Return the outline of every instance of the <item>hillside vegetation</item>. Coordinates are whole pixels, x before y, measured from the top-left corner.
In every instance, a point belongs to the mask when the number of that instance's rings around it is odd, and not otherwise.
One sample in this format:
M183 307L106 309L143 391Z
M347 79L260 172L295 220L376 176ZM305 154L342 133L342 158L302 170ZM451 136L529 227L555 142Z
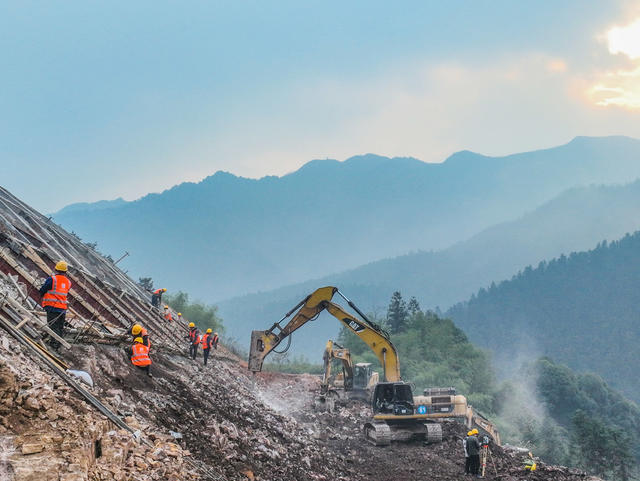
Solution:
M447 313L478 345L494 350L499 364L507 371L514 358L547 355L580 371L592 371L599 374L613 386L636 400L640 400L640 386L637 381L637 361L640 357L640 309L640 231L614 242L602 242L593 250L562 256L548 262L541 262L536 268L528 267L511 279L481 290L468 301L455 306Z
M465 241L438 252L421 252L376 262L338 274L275 290L236 298L219 303L220 311L230 326L230 333L242 339L248 338L250 330L260 322L274 321L307 294L322 285L335 285L350 296L363 310L383 313L386 308L386 301L397 288L408 296L415 296L422 306L447 308L456 302L467 299L480 288L491 283L510 278L525 266L568 253L591 248L604 239L615 240L640 227L640 180L624 186L594 186L572 189L516 220L493 226ZM297 335L320 352L323 346L317 332L304 331ZM338 326L333 322L327 322L320 338L334 336ZM301 343L296 343L291 349L296 350Z
M595 183L628 182L640 177L640 141L622 137L577 138L565 146L503 157L489 157L464 151L453 155L441 164L428 164L412 158L387 158L369 154L342 161L316 159L290 175L252 180L220 172L197 183L184 183L160 194L151 194L133 202L117 202L68 208L54 215L55 220L88 242L98 241L99 250L117 259L125 250L131 254L120 264L136 277L151 276L172 291L183 290L209 302L298 282L416 250L443 249L497 223L520 216L571 187Z

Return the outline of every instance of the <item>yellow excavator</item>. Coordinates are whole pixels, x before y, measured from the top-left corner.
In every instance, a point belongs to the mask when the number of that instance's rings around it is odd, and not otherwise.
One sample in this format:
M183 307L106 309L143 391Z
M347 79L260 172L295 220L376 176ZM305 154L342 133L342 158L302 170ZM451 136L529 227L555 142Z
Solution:
M287 350L291 341L291 334L311 320L315 320L320 313L326 310L367 344L379 360L383 368L383 381L376 384L373 390L371 401L373 416L364 426L364 433L367 440L376 445L388 445L393 441L405 441L418 436L428 442L440 442L442 438L442 429L439 423L430 419L426 413L416 412L411 385L401 380L398 355L386 332L378 325L372 322L345 296L336 287L329 286L318 289L306 297L267 330L252 330L248 369L254 372L261 371L265 357L287 338ZM341 306L332 302L332 298L337 292L362 319L359 319L345 311ZM290 317L286 325L280 324Z
M380 381L378 372L373 371L371 363L358 363L354 364L349 349L342 346L330 339L326 345L323 355L323 375L320 388L320 392L314 402L316 410L333 412L337 402L341 402L347 399L368 399L374 387ZM333 363L336 359L341 362L342 372L333 375Z

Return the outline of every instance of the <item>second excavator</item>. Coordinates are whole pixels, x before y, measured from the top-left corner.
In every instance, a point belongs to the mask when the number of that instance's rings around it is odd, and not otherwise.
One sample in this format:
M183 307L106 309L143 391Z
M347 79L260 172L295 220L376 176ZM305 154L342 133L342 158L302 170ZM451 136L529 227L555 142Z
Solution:
M330 412L334 410L336 403L343 402L349 399L355 399L368 400L375 386L379 381L379 373L372 370L371 363L353 363L350 350L329 339L326 345L323 355L323 375L319 394L315 400L315 409L322 411L326 410ZM341 372L333 374L333 361L339 361L342 368Z
M420 406L415 407L411 385L401 380L398 355L386 332L381 327L367 318L360 309L335 287L327 286L318 289L306 297L267 330L252 330L248 369L254 372L261 371L265 357L286 339L291 343L291 333L317 317L321 312L326 311L337 319L369 346L379 360L383 368L383 381L375 384L371 401L373 416L364 426L364 433L367 440L376 445L388 445L392 441L402 441L417 437L421 438L428 442L440 442L442 438L442 429L440 424L430 419ZM331 300L337 292L362 319L356 318ZM291 316L286 325L280 325Z

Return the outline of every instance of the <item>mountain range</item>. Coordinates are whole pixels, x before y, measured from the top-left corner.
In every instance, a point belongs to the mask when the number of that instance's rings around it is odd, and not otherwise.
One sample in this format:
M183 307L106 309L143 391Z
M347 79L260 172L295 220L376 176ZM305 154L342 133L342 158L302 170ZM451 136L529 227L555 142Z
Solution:
M131 254L120 264L134 276L152 276L158 285L173 291L182 290L208 302L303 281L352 268L376 260L420 250L442 250L495 224L519 217L567 189L593 183L625 183L640 177L640 141L626 137L578 138L561 147L501 157L490 157L466 151L456 153L440 164L428 164L412 158L388 158L369 154L342 161L318 159L283 177L248 179L220 171L198 183L184 183L159 194L150 194L133 202L115 201L106 203L70 206L53 215L56 221L88 242L99 240L98 250L118 258L125 250Z

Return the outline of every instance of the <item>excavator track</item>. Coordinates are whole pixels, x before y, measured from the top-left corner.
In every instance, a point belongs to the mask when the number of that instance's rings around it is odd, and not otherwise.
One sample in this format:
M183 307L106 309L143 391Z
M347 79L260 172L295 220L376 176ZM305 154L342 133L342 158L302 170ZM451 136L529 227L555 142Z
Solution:
M442 429L442 425L439 423L425 423L426 433L425 442L429 444L434 443L438 443L442 442L442 436L443 438Z
M390 444L392 437L391 428L385 423L376 423L366 423L364 428L364 432L366 440L372 444L376 446L386 446Z

